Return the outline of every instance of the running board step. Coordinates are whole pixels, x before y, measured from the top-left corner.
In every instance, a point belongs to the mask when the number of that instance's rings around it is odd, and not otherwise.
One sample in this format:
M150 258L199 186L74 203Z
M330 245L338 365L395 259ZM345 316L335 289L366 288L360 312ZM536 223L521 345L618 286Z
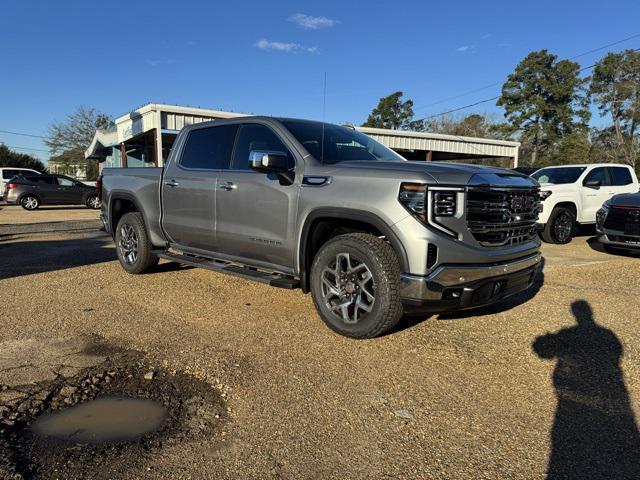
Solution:
M212 260L207 258L176 254L163 251L154 252L158 257L175 262L187 265L204 268L215 271L230 274L242 278L268 284L273 287L289 289L295 289L300 287L299 281L291 277L276 273L270 273L221 261Z

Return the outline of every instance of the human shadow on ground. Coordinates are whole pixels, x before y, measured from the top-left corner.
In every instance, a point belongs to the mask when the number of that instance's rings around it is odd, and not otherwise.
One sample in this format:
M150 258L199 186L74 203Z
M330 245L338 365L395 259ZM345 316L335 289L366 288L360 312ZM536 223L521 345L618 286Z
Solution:
M547 360L556 359L553 381L558 401L551 437L551 448L548 467L548 479L556 480L565 479L640 479L640 435L630 401L620 363L623 352L622 344L613 332L595 323L590 304L582 299L573 303L571 309L578 325L538 337L532 344L533 349L540 358Z

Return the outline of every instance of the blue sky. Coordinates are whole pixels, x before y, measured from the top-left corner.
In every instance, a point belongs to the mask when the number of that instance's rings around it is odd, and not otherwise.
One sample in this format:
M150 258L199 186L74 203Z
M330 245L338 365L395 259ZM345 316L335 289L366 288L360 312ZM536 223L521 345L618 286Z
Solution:
M529 51L546 48L564 59L639 33L640 3L635 1L539 1L535 2L489 1L431 2L427 1L367 2L326 0L322 2L264 1L111 1L107 2L3 0L0 51L3 67L0 76L0 129L43 135L51 121L62 119L79 105L93 106L115 117L151 101L272 115L321 119L323 76L327 73L327 121L362 123L379 98L400 89L415 102L417 116L426 116L497 95L501 86L481 88L501 81ZM40 140L0 133L0 143L44 150ZM605 51L596 52L577 59L583 66L592 65ZM465 111L501 113L492 102ZM611 50L640 47L640 37L615 46ZM47 153L30 151L44 159Z

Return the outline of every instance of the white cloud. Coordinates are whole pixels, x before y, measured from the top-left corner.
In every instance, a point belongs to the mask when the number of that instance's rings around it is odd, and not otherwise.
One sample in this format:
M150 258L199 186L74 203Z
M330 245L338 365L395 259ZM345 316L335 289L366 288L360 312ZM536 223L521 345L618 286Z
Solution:
M254 45L257 47L264 50L272 50L290 52L295 51L301 48L301 45L294 43L288 43L273 41L269 41L265 39L261 39Z
M481 36L482 39L488 39L492 37L492 34L488 33L485 34Z
M315 17L310 15L300 13L296 13L288 18L288 21L295 23L298 27L309 30L317 30L323 28L327 28L332 27L338 23L339 21L322 16Z
M472 45L464 45L457 48L456 51L460 52L464 52L471 51L475 50L476 46L475 44L470 44Z
M294 53L300 52L315 53L319 53L318 47L314 46L310 47L306 47L300 44L291 42L290 43L271 41L265 39L261 39L253 45L263 50L268 50L285 52Z

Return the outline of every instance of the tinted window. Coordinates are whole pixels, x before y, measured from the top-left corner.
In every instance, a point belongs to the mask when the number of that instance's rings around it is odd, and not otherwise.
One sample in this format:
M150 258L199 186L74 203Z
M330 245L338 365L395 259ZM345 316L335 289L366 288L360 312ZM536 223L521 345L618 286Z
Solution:
M56 178L58 185L62 186L69 187L75 186L75 182L73 180L63 177L56 177Z
M9 169L5 169L4 168L2 177L4 180L8 180L15 176L19 174L19 171L17 170Z
M632 177L629 169L622 167L608 167L609 173L611 180L611 184L617 186L621 186L628 185L633 183Z
M589 182L595 180L600 181L601 186L610 186L609 176L607 174L607 169L603 167L598 167L590 171L586 176L583 182L583 186L584 185Z
M223 126L197 129L190 132L185 145L180 162L181 165L187 168L204 169L226 169L229 165L237 125L225 125Z
M282 152L288 155L291 163L292 168L294 164L293 158L289 155L288 150L275 133L266 126L253 124L243 125L240 129L236 145L236 149L232 168L236 170L250 170L249 163L249 154L251 150L272 151Z
M400 155L366 135L354 129L326 123L305 121L286 120L282 122L292 134L307 150L310 154L323 163L330 164L344 161L355 160L378 161L406 161Z
M576 182L580 176L586 169L586 167L561 167L557 168L544 168L537 171L530 176L542 184L568 184Z
M25 176L25 177L28 181L33 182L44 184L54 184L54 178L50 176L40 175L34 175L30 176Z

